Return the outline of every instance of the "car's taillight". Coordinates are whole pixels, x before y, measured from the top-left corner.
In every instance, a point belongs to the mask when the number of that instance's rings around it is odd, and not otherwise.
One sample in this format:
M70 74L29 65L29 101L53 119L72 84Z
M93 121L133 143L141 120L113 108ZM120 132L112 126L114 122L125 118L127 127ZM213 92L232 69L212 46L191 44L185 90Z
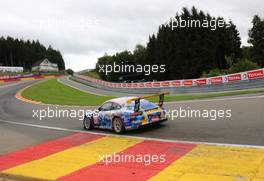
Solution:
M141 111L137 111L139 112L135 112L128 114L131 116L138 116L143 114L143 112Z

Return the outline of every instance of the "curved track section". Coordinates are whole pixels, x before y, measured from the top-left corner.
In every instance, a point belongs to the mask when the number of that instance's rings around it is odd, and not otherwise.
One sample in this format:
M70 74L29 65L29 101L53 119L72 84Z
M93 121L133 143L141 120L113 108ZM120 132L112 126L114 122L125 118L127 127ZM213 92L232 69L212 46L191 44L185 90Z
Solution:
M233 98L225 98L213 100L189 101L165 104L165 108L169 110L173 110L181 108L189 109L204 110L230 109L232 112L232 117L227 119L225 118L219 118L215 120L200 118L176 118L161 125L130 132L126 135L150 138L206 142L236 144L257 145L264 146L264 133L263 131L264 123L263 119L264 115L263 109L264 105L264 95L252 95L252 96ZM0 142L1 140L0 154L22 147L43 141L69 134L66 130L77 131L83 131L82 126L82 121L77 118L67 117L48 117L40 120L39 117L34 117L34 111L38 110L80 110L84 108L72 107L62 107L35 105L22 102L14 97L16 92L37 81L32 81L28 82L24 82L7 87L0 88ZM112 134L112 132L97 130L93 130L93 132ZM31 125L33 126L26 126L26 124ZM85 109L93 109L88 107ZM82 87L77 88L82 90ZM70 86L77 86L73 84ZM40 125L38 127L33 125Z

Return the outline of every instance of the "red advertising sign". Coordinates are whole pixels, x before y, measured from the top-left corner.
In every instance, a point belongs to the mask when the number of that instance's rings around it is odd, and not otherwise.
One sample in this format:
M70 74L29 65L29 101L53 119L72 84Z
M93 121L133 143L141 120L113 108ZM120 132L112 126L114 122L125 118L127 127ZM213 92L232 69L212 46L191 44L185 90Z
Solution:
M6 75L4 76L0 76L0 80L13 79L17 79L23 77L20 75Z
M247 72L248 79L251 79L264 78L264 70L262 69L260 70L259 70Z
M154 82L153 85L155 87L160 87L160 82Z
M9 82L20 81L20 78L13 78L9 79L5 79L4 82Z
M144 83L142 82L143 83L139 83L139 87L142 88L144 88Z
M9 76L0 76L0 80L9 79Z
M177 87L181 85L181 84L180 80L175 80L171 82L171 85L175 87Z
M152 82L146 82L145 85L147 87L152 87Z
M184 80L184 84L183 82L184 86L192 86L193 85L193 81L191 80Z
M196 79L196 84L200 86L201 85L206 85L207 83L206 79L198 79L197 81Z
M170 86L170 82L168 81L164 81L163 83L162 81L162 86L165 87L169 87Z
M125 87L128 85L126 83L122 83L122 87L126 88Z
M211 84L219 84L223 83L223 77L215 77L211 78Z
M231 82L242 80L242 78L241 74L232 74L234 75L229 75L228 77L228 81Z
M132 86L132 83L128 83L127 86L129 88L133 87Z
M133 83L132 86L133 88L137 88L138 86L138 84L137 83Z

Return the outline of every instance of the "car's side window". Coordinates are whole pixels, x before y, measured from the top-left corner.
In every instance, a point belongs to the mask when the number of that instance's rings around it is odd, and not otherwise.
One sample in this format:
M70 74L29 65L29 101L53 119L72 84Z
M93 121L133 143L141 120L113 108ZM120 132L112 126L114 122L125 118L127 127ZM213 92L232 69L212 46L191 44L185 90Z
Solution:
M113 110L117 110L122 108L121 107L119 104L113 103Z
M111 102L107 102L101 106L101 111L107 111L112 110L112 103Z

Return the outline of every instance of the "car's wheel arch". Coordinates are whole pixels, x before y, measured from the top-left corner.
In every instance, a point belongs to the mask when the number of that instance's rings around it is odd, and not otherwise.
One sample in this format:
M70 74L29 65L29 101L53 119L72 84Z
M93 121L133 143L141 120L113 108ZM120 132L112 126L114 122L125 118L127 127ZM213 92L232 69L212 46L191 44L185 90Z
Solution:
M116 118L120 119L123 123L124 125L124 123L121 117L116 115L112 117L111 122L112 129L114 129L113 126L113 122Z
M86 115L85 114L83 121L83 127L86 129L92 129L94 126L93 118ZM86 119L90 120L90 128L87 128L85 124Z

